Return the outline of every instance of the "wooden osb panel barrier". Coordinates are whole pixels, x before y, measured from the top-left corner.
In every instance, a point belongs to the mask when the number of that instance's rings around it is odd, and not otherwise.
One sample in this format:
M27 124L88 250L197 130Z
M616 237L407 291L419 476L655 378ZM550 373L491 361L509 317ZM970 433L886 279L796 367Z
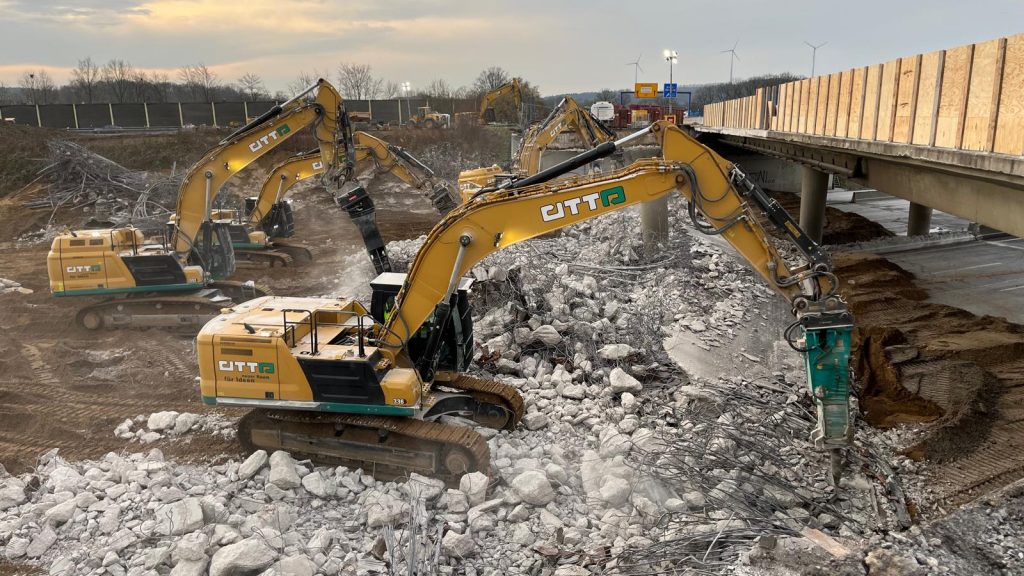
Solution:
M705 105L704 124L713 127L755 129L996 153L1014 156L1024 155L1024 33L975 44L901 58L882 63L759 89L754 96Z

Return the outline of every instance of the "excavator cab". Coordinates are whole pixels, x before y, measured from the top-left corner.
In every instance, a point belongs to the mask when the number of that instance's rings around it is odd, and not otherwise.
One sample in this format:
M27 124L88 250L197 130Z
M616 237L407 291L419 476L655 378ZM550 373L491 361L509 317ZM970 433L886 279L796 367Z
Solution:
M269 238L286 238L294 236L295 232L295 227L293 209L290 200L281 200L272 205L269 213L260 220L259 227ZM245 201L245 213L250 214L255 210L258 199L257 197L248 197Z
M229 221L206 221L201 224L188 257L189 264L201 266L213 279L218 280L226 278L235 272L235 261Z
M468 369L473 357L473 332L472 309L468 295L473 283L471 278L462 278L450 301L451 312L443 326L437 326L437 314L433 314L408 341L409 357L419 366L424 355L427 351L431 334L435 330L441 331L437 366L433 371L449 371L460 372ZM379 323L384 324L393 310L396 297L405 282L406 274L401 273L385 272L372 281L371 315ZM426 376L421 368L421 377Z

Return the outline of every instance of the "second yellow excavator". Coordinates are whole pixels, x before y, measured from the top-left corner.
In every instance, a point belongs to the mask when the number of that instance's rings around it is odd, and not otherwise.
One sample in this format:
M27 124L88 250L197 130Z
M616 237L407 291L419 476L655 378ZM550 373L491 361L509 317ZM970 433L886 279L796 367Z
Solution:
M616 136L614 132L594 117L571 97L566 96L551 112L544 120L529 127L524 135L513 163L512 170L508 171L497 165L461 171L458 178L459 192L463 199L471 197L482 188L498 185L508 180L536 174L540 169L543 152L563 133L574 133L582 146L587 150L606 142L614 141Z
M103 296L101 300L78 310L77 322L89 329L104 327L192 326L203 323L223 307L263 293L252 284L225 281L235 270L234 252L226 224L211 218L212 201L224 183L259 157L290 138L303 127L311 127L324 158L330 159L324 175L331 182L344 182L354 163L349 124L340 94L327 81L320 80L294 98L275 107L225 138L188 170L179 190L174 220L166 239L148 240L135 228L79 230L62 233L54 239L46 261L51 291L57 297Z
M473 324L468 294L472 281L462 277L488 255L528 239L676 192L685 200L689 218L698 231L722 236L766 283L788 301L797 319L783 334L805 357L811 395L819 418L812 437L819 448L832 450L833 464L838 469L838 450L847 445L850 433L848 391L851 315L839 294L829 257L786 212L736 167L669 123L659 122L636 134L600 146L541 172L496 188L484 188L442 219L429 234L406 274L385 273L371 283L373 294L369 308L351 299L261 297L234 307L207 324L197 337L201 395L206 404L254 408L239 423L238 437L245 449L286 450L298 457L361 469L383 479L409 475L413 472L438 477L453 485L465 471L489 470L489 445L474 428L443 422L442 416L459 416L490 428L514 428L523 414L523 400L513 386L465 375L473 357ZM555 182L555 178L591 162L648 133L661 144L662 157L639 160L619 171ZM782 258L760 222L769 221L794 248L792 256Z
M313 259L308 247L288 241L296 232L291 202L285 196L295 184L323 173L325 166L318 149L293 156L275 167L264 181L257 196L247 198L244 218L235 210L213 210L212 218L226 221L237 258L287 265L293 261L307 262ZM434 172L404 149L365 132L357 131L352 134L355 166L349 177L349 181L371 169L379 173L390 173L421 193L440 215L444 215L456 205L457 197L449 185L436 177ZM379 272L391 270L376 226L374 204L361 186L339 196L335 199L350 216L362 234L372 261ZM291 259L284 260L278 255L285 252Z

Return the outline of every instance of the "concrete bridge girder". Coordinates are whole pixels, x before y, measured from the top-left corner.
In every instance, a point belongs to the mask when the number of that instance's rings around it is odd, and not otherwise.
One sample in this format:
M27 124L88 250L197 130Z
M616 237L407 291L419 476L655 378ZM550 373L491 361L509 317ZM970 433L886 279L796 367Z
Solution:
M772 138L768 132L761 134L723 134L719 136L724 143L769 156L785 159L819 171L837 174L860 184L907 200L919 206L911 209L911 235L926 233L931 209L937 209L1018 236L1024 236L1024 158L888 143L870 142L822 137Z

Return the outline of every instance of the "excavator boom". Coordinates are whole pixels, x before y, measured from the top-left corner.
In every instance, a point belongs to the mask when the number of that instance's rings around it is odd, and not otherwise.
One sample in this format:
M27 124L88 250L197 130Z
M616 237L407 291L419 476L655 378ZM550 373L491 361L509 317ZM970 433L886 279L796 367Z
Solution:
M567 132L575 133L581 144L586 148L593 148L605 142L615 141L615 133L595 118L572 98L567 95L552 111L545 120L529 128L522 141L514 167L519 174L530 175L539 172L542 154L560 134Z

